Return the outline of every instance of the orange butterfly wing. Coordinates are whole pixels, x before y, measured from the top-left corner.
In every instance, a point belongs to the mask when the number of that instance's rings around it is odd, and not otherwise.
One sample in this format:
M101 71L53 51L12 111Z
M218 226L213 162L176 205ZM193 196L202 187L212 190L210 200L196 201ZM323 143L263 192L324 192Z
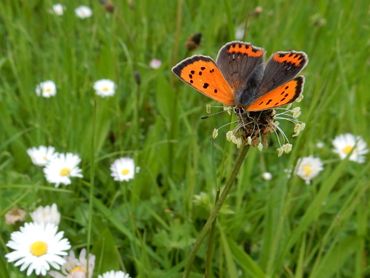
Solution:
M257 99L246 108L247 111L260 111L275 108L292 102L300 95L303 90L304 78L303 76L299 76L285 83L266 93Z
M182 61L172 68L172 71L182 80L194 88L201 93L225 105L234 105L234 94L232 89L215 63L210 57L202 56L193 56Z

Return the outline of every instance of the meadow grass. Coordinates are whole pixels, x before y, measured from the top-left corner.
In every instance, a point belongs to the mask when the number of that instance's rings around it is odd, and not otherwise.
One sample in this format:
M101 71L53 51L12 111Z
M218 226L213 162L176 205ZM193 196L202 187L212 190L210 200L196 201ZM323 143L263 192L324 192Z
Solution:
M265 48L268 56L275 51L292 49L306 51L310 61L304 72L306 78L304 99L300 104L307 129L293 141L293 151L279 158L276 153L276 140L271 135L270 147L261 151L251 148L238 176L237 181L215 224L211 240L214 251L207 251L207 240L203 243L192 266L191 277L202 277L207 264L209 277L364 277L370 275L369 258L369 163L361 164L339 159L332 151L331 141L336 135L348 132L369 138L370 80L368 76L370 64L369 38L370 26L368 1L254 1L193 1L141 0L114 1L114 14L108 13L98 1L64 1L68 11L60 17L48 13L53 1L20 1L2 0L0 4L0 212L0 277L25 277L23 273L5 260L10 233L19 227L4 224L4 214L16 205L30 212L40 205L56 203L62 215L60 227L75 249L88 248L96 257L95 276L111 269L122 269L136 277L181 277L193 243L206 220L215 201L216 194L230 174L239 149L225 140L226 127L215 140L211 137L213 129L231 121L225 113L202 121L206 104L214 103L177 80L169 69L180 60L194 53L215 57L219 48L225 43L235 38L235 28L242 24L246 29L244 40ZM26 150L37 145L51 145L61 152L76 152L82 157L83 179L75 179L71 185L57 188L47 183L41 170L31 163ZM288 177L283 169L294 167L298 158L312 154L324 160L324 171L309 185L294 175ZM131 182L119 183L112 180L109 169L111 162L121 156L133 157L141 170ZM92 83L101 78L113 79L118 85L115 97L103 99L93 94ZM49 99L37 97L34 92L37 83L49 79L57 82L58 96ZM191 54L185 47L186 38L198 31L203 35L201 46ZM83 20L77 18L72 10L80 4L89 4L93 9L93 17ZM147 66L152 58L162 59L162 65L157 71ZM261 173L270 171L273 177L271 181L262 180ZM252 13L258 5L264 10L257 16ZM315 146L319 140L326 144L321 150ZM194 196L201 194L201 202L194 202Z

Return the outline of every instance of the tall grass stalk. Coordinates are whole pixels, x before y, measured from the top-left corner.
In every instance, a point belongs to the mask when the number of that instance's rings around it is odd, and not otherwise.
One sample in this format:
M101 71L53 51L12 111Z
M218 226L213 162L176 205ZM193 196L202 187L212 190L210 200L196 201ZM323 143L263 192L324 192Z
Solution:
M233 185L245 158L249 150L249 146L243 146L238 156L233 169L227 182L221 194L219 199L216 204L201 231L198 235L195 243L188 258L185 269L183 277L185 278L189 277L192 265L196 255L203 241L211 229L216 218L217 218L218 214L224 203Z

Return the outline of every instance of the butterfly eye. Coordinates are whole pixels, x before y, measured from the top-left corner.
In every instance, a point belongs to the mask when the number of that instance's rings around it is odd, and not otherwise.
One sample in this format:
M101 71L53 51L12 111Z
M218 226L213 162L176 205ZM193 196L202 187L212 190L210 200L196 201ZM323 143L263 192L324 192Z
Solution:
M243 114L247 111L242 107L234 107L234 113L236 114L240 114L238 115Z

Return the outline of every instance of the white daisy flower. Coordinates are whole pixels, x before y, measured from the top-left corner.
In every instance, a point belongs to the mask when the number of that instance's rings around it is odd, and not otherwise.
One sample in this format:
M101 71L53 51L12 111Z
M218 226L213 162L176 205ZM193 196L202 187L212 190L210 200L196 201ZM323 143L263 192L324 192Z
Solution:
M95 265L95 256L91 253L87 258L86 253L86 249L82 249L80 253L79 258L76 258L74 252L70 251L69 255L66 257L66 261L62 268L60 272L52 271L48 273L51 277L56 278L92 278Z
M90 7L82 5L82 6L77 7L75 10L75 12L76 16L80 18L80 19L84 19L88 18L92 16L92 11Z
M48 81L44 81L38 84L35 91L37 96L41 96L47 98L51 97L56 95L57 91L55 82L50 80L46 80Z
M316 147L320 149L324 148L325 146L324 142L323 141L319 141L316 143Z
M270 181L272 178L272 174L269 172L265 172L262 174L262 178L267 181Z
M149 68L156 69L160 68L162 63L161 60L157 59L156 60L155 58L151 60L149 66L151 67Z
M235 34L235 39L238 40L243 40L245 33L245 29L243 25L239 25L236 29Z
M318 158L311 156L307 156L309 157L304 157L299 159L296 166L295 173L295 174L303 179L306 183L307 184L309 184L311 180L315 177L323 170L323 166L322 161Z
M56 157L56 155L55 148L50 146L49 147L45 146L41 146L37 147L33 147L27 150L27 152L31 159L33 164L37 165L38 166L44 166L51 160Z
M122 271L109 271L102 274L97 277L100 278L131 278L131 276L129 274Z
M70 244L67 239L63 238L64 234L63 232L58 232L56 225L48 224L27 223L21 227L19 231L13 232L11 235L11 240L6 244L9 248L15 250L5 255L8 261L14 263L15 266L20 266L20 271L24 271L27 269L26 273L29 277L34 271L36 274L45 276L50 267L57 269L66 262L63 256L67 255L66 251L70 249Z
M71 184L71 177L82 177L81 170L78 166L81 160L77 154L69 153L64 154L59 154L53 159L48 163L44 169L44 173L46 178L49 183L53 183L57 188L60 184L67 185Z
M52 224L56 226L58 226L59 225L61 216L55 203L51 204L53 205L43 207L39 206L36 210L31 213L30 212L31 219L32 217L33 222L40 224Z
M51 13L56 15L61 16L64 14L65 6L59 3L55 4L54 4L51 9L50 12Z
M127 157L123 157L118 159L113 162L110 168L111 171L111 175L115 181L128 181L134 178L135 172L135 164L133 159Z
M93 87L94 87L96 95L103 97L107 97L112 96L115 94L116 85L115 84L112 80L104 79L102 79L95 82Z
M347 134L338 135L332 142L334 149L333 151L339 155L341 159L345 159L348 155L350 160L359 163L365 163L365 156L369 151L366 143L362 137L347 133Z

